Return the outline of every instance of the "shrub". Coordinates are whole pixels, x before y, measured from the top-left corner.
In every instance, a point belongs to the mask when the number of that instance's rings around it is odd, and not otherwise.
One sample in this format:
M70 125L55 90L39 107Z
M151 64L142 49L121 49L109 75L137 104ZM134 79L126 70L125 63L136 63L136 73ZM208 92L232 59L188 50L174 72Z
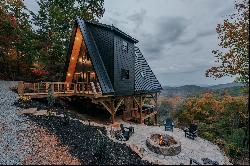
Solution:
M31 97L29 96L20 96L19 99L20 102L25 103L29 102L31 99Z
M205 139L210 140L208 141L212 141L216 140L216 136L215 133L214 133L210 131L205 131L207 132L203 132L199 135Z
M232 143L230 144L228 144L226 148L226 151L229 156L235 158L236 157L240 157L242 154L241 150L237 147L238 146Z
M146 124L146 125L150 126L154 125L154 122L150 116L148 119L147 117Z

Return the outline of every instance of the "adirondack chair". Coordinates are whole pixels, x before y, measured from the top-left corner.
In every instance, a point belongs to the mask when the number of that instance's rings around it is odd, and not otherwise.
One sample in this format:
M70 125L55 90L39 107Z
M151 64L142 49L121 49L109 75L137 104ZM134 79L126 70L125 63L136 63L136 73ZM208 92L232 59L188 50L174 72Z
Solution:
M197 125L195 124L190 124L189 128L184 129L185 134L185 138L186 137L190 138L194 140L195 137L197 137L197 133L198 129L197 131Z
M173 132L174 123L173 122L171 118L167 118L164 123L165 129L166 130L164 131L169 130Z
M130 136L134 133L134 128L132 127L124 127L123 123L122 125L121 123L120 126L122 134L126 141L129 140Z
M214 161L208 158L203 158L201 159L203 162L203 164L210 165L208 164L213 165L218 165L220 164L216 161Z
M190 165L203 165L196 160L191 158L190 158Z

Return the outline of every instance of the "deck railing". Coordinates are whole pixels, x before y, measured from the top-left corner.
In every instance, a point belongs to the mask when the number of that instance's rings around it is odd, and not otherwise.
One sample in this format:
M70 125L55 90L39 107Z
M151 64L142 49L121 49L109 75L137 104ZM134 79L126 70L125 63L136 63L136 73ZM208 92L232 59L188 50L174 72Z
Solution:
M98 82L89 82L91 83L83 82L79 82L75 84L76 86L76 91L74 91L78 94L101 94L102 92Z
M49 82L29 83L25 83L21 81L18 85L18 93L21 95L35 95L33 94L45 95L49 93L50 90L52 94L93 94L93 95L102 93L99 83L89 82L91 83L83 82L74 83L58 82Z

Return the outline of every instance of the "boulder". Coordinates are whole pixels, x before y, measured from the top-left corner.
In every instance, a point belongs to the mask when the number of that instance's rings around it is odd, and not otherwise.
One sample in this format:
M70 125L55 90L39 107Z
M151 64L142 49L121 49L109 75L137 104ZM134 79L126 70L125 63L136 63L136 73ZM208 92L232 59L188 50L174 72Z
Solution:
M37 110L37 108L30 108L22 110L20 114L34 114Z
M34 113L35 116L43 115L47 115L48 114L47 110L41 110Z

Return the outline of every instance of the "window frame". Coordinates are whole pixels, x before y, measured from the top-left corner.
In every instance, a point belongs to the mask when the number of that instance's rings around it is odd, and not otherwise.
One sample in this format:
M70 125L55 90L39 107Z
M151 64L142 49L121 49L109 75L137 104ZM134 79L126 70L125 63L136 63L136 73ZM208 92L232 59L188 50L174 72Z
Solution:
M123 53L126 53L127 55L128 51L128 42L124 40L122 42L122 49Z
M129 70L122 68L121 69L121 80L129 80Z

